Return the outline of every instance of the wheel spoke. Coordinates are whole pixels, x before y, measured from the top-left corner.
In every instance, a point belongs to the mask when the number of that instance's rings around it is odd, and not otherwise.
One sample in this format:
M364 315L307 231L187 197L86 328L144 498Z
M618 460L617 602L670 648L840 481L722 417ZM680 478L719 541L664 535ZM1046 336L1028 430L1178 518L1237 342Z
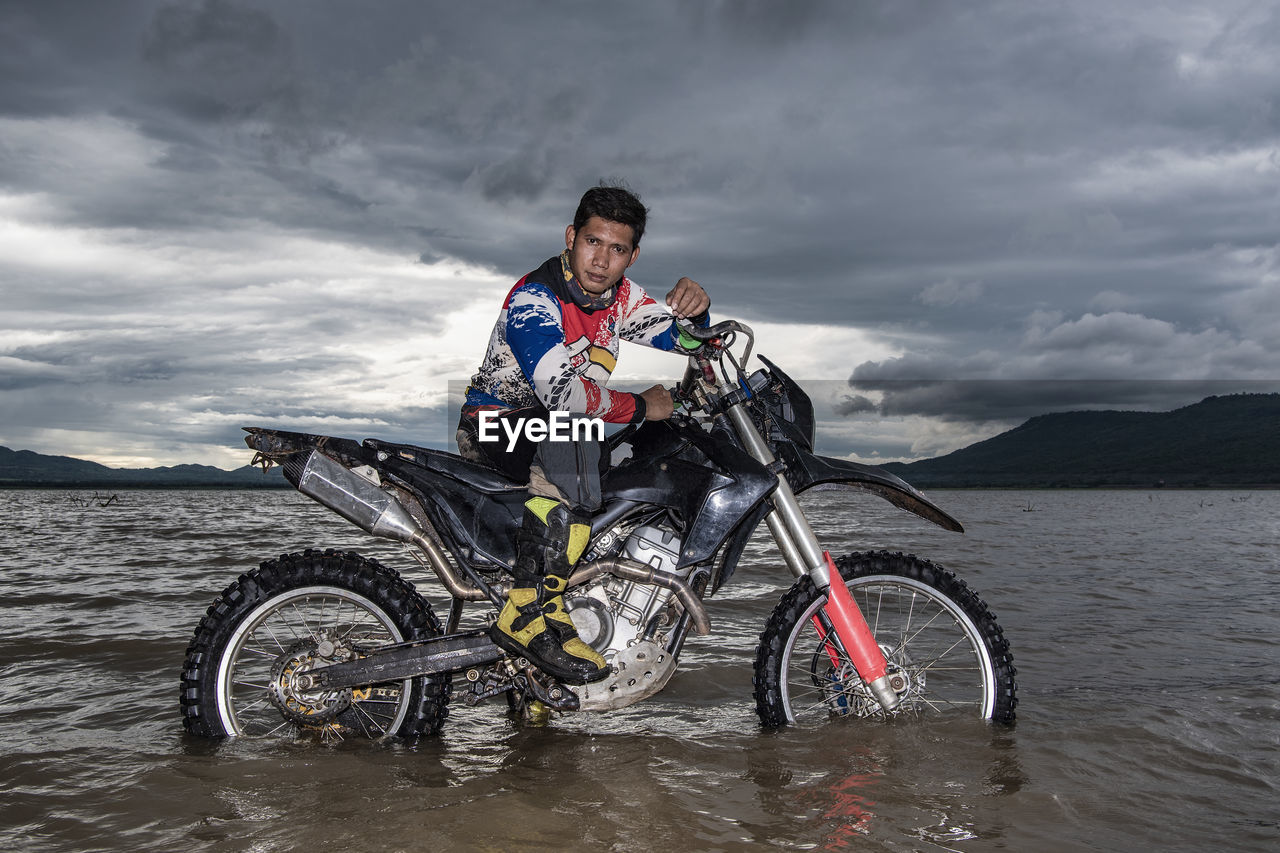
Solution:
M931 659L929 663L921 664L917 662L921 669L931 669L934 662L941 660L948 656L951 652L958 648L964 641L963 638L958 640L945 650Z
M363 706L366 702L354 704L353 709L357 720L360 724L364 735L368 737L377 737L385 733L385 722L381 722L368 712Z
M313 639L317 636L315 631L312 630L308 622L305 614L299 611L297 602L292 603L292 609L302 627L304 633L300 635L295 628L292 622L286 623L297 639Z
M265 684L261 684L243 680L234 680L233 683L237 686L247 687L252 689L265 691L269 689L269 685Z
M292 723L286 720L281 722L273 728L266 732L265 735L270 736L274 735L288 728L292 728Z
M257 708L265 706L269 700L264 694L258 698L243 705L240 709L241 713L256 710Z
M798 717L805 717L816 711L820 711L825 714L830 712L831 708L830 703L831 698L812 688L803 692L800 696L805 696L805 702L797 702L798 694L792 694L792 706L793 714ZM818 693L816 697L811 700L807 698L809 692ZM849 695L845 693L841 695Z
M264 623L259 626L266 631L277 648L277 653L283 651L286 647L284 643L279 638L269 624ZM251 636L256 636L256 630ZM274 658L275 654L270 656Z
M920 627L913 633L907 636L908 632L904 631L903 638L900 644L900 648L904 648L908 645L925 630L929 628L942 614L940 612L933 616L930 620ZM963 636L957 642L964 642Z

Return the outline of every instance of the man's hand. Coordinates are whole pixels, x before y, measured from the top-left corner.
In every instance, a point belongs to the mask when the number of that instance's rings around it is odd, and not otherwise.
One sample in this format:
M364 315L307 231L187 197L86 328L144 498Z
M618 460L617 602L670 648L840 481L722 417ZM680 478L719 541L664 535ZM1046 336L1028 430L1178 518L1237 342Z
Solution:
M705 291L698 283L687 277L682 277L677 283L676 287L666 295L666 303L678 319L685 319L700 315L709 308L710 300Z
M674 405L670 394L667 389L660 385L656 385L639 394L645 400L646 408L645 419L651 421L657 421L669 419L674 412Z

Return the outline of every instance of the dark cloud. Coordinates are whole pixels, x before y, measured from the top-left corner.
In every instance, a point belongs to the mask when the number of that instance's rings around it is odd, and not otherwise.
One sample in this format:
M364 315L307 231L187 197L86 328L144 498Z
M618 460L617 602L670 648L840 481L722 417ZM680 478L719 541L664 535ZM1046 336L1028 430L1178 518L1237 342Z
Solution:
M861 414L881 412L881 408L876 402L865 396L859 395L845 395L834 405L834 414L844 417Z
M858 391L878 393L881 399L877 404L865 396L849 397L850 405L836 410L842 416L873 413L886 417L920 416L955 421L1014 423L1044 413L1084 410L1117 409L1140 411L1164 411L1190 404L1206 397L1245 393L1280 393L1280 379L1274 380L1027 380L869 381L851 383Z
M12 395L72 385L101 402L126 388L114 412L150 404L175 423L216 422L228 411L252 411L255 392L302 417L329 410L383 429L436 415L409 363L465 375L488 334L489 313L464 305L535 267L555 251L581 190L603 177L623 176L653 210L636 278L657 292L687 273L709 286L716 311L756 322L845 329L876 352L829 369L854 381L831 410L833 446L850 447L840 425L876 411L943 418L956 442L1053 398L1037 381L1113 381L1096 405L1149 404L1145 380L1268 380L1280 353L1280 102L1280 12L1274 4L942 3L730 0L584 7L578 3L507 4L483 14L464 4L322 0L159 0L90 4L0 3L0 169L0 380ZM943 384L911 390L874 382L999 379L967 405ZM941 433L903 441L885 433L868 439L880 453L942 446ZM1091 406L1087 394L1050 382L1060 403ZM271 376L259 393L240 380L246 368ZM60 429L56 406L37 406L47 430ZM300 399L289 403L283 375L297 371ZM6 414L36 399L3 397ZM357 376L376 376L377 395L360 387ZM812 337L797 330L790 344L799 352ZM16 436L5 414L0 439Z
M289 40L270 13L229 0L205 0L199 3L165 5L157 10L142 38L141 58L152 71L152 81L181 115L199 121L213 122L268 111L295 108L299 96Z
M470 178L479 186L481 194L486 200L499 202L536 201L547 188L552 176L543 157L519 157L477 169Z

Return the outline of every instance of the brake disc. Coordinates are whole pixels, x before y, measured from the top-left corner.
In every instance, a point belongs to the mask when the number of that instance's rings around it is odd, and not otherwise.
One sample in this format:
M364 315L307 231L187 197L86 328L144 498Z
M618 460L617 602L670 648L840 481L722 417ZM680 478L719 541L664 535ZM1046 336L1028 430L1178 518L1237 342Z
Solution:
M884 713L882 707L859 677L856 669L849 661L843 661L839 667L829 666L822 670L817 667L818 653L816 653L813 683L824 691L827 704L834 714L861 717L877 716ZM904 701L897 710L906 710L910 704L909 700L922 693L925 677L923 672L917 672L905 654L896 653L883 643L880 648L886 658L891 685Z

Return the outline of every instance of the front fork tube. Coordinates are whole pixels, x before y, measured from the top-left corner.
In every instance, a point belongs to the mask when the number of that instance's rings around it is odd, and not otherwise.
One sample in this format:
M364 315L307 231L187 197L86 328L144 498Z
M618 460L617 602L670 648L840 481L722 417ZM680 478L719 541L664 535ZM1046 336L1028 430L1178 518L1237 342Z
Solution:
M818 590L826 594L827 602L817 616L821 637L836 646L835 652L842 652L855 667L860 677L885 711L893 711L901 700L891 681L887 661L863 615L854 601L828 552L822 550L798 503L796 496L783 476L778 474L779 486L770 498L773 510L765 519L791 571L798 577L808 575ZM739 404L729 407L728 413L750 454L765 465L773 465L775 458L743 407Z

